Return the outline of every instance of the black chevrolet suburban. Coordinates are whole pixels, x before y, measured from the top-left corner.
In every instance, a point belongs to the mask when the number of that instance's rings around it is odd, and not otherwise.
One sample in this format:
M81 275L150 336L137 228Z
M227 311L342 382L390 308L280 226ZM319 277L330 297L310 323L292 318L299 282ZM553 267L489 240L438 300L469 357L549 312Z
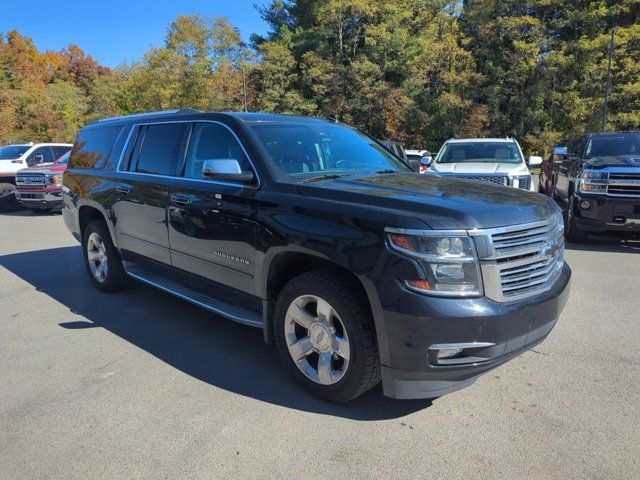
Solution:
M547 196L444 177L419 175L372 138L354 128L322 119L255 113L213 113L185 110L127 116L97 121L80 130L63 181L63 214L66 225L80 243L90 280L100 291L111 292L125 287L132 277L225 317L263 330L265 341L275 345L287 369L313 394L336 403L351 400L382 381L385 395L395 398L433 398L472 384L478 376L540 343L550 333L567 300L571 273L564 260L563 224L560 209Z
M617 232L640 233L640 132L608 132L604 133L584 135L569 142L566 153L554 156L551 177L551 194L563 206L566 213L566 235L568 240L576 242L585 240L589 232Z

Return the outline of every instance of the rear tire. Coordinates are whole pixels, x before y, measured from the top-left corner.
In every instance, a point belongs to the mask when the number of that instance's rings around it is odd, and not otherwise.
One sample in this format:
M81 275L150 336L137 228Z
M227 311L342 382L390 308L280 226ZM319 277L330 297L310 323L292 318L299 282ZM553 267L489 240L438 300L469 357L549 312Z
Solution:
M295 277L284 286L276 301L274 312L275 343L282 360L290 374L315 396L336 403L342 403L354 399L380 382L379 356L373 322L368 308L363 302L338 275L323 271L311 271Z
M82 243L82 247L85 264L91 281L98 290L105 292L113 292L125 289L129 286L130 278L126 273L123 267L121 258L112 241L110 233L105 222L100 220L89 223L83 232Z

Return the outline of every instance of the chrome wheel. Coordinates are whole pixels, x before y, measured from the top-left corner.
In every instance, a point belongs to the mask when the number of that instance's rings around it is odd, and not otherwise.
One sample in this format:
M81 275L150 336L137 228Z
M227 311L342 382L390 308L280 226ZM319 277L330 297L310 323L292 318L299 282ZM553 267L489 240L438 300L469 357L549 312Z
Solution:
M289 353L294 362L302 373L311 380L322 385L333 385L343 378L349 366L350 354L350 345L346 329L341 319L331 305L323 299L314 295L304 295L298 297L289 305L285 317L284 327L285 338Z
M87 241L87 259L91 271L94 277L98 282L102 283L106 281L109 267L107 254L106 252L106 248L102 239L98 233L92 232Z

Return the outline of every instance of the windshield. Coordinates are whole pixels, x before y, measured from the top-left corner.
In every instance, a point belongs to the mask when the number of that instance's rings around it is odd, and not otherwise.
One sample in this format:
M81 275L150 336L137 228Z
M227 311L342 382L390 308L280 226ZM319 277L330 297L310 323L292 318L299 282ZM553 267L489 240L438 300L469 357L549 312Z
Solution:
M16 159L22 156L31 146L25 145L8 145L0 148L0 160L5 160Z
M595 157L602 157L609 156L613 157L620 156L640 156L640 132L626 133L594 136L590 139L584 156L589 159Z
M58 158L54 163L59 164L65 165L68 163L70 156L70 151L69 151Z
M517 164L523 161L518 147L515 142L456 142L446 144L439 154L436 163L504 163Z
M273 166L277 168L283 178L294 181L298 181L324 175L345 175L386 171L411 171L406 165L369 137L351 128L319 122L300 123L257 125L253 128L259 140L268 152Z

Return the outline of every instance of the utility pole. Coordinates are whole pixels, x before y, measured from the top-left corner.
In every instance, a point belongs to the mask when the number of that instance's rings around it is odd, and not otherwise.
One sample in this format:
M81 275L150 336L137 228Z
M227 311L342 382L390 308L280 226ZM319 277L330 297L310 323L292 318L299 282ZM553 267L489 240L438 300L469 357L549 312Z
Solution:
M244 111L246 112L248 111L247 106L247 97L246 84L244 67L243 65L241 69L242 75L243 93Z
M605 96L603 108L602 119L602 129L603 133L606 129L607 115L608 102L611 85L611 75L612 59L615 46L614 33L615 35L615 26L611 31L611 38L609 47L608 58L607 80L606 83Z

